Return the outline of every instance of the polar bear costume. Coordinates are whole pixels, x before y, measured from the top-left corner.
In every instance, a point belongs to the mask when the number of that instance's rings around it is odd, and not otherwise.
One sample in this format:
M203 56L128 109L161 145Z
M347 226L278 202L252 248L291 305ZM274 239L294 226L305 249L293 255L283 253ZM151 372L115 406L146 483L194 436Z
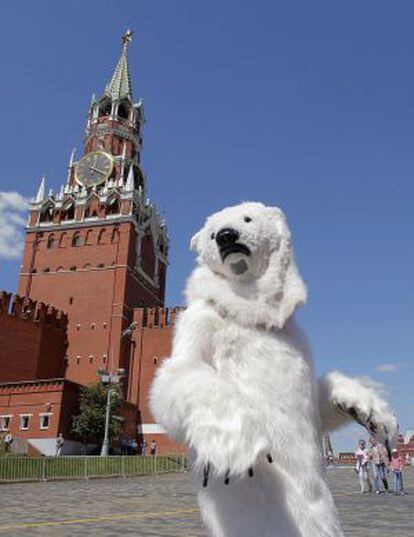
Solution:
M282 210L251 202L225 209L209 217L204 227L193 237L191 247L198 252L198 265L187 284L188 308L182 313L176 325L172 354L159 368L152 387L150 399L152 412L173 438L189 446L199 493L199 504L204 521L214 537L341 537L343 533L326 479L321 447L321 435L355 419L384 442L392 444L397 432L396 419L374 385L333 372L319 380L315 379L310 349L303 333L294 319L295 309L306 302L306 290L294 260L289 230Z

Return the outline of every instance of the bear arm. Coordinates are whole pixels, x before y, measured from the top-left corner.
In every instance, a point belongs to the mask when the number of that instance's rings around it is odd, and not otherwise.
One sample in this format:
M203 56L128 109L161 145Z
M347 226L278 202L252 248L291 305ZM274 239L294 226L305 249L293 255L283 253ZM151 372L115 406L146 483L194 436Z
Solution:
M195 451L195 462L197 466L211 465L212 471L218 474L224 474L228 471L232 474L245 472L253 465L258 455L265 450L267 444L257 418L257 413L246 404L245 400L231 380L222 378L210 363L212 338L216 328L216 319L214 315L201 315L200 311L189 308L181 317L177 326L171 358L165 360L158 370L152 386L150 397L151 409L157 421L163 425L174 439L187 445Z
M350 378L336 371L334 371L318 380L319 396L319 408L323 432L329 432L335 430L354 420L364 427L380 441L391 445L395 443L398 432L398 424L395 415L389 407L381 392L380 386L369 379Z
M185 434L183 424L186 412L186 407L182 393L182 385L186 386L190 380L189 375L201 365L208 362L212 325L211 316L203 315L200 308L190 307L179 315L175 328L173 343L172 356L162 361L155 374L151 388L149 398L151 410L157 422L165 427L172 438L181 443L185 441Z

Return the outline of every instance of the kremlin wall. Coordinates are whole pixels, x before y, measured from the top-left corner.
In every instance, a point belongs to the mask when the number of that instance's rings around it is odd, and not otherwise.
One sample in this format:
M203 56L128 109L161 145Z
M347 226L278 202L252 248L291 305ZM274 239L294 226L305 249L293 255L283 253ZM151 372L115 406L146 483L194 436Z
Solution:
M78 412L79 389L82 384L89 384L98 381L96 371L82 383L73 382L67 378L67 339L68 319L66 315L50 306L6 292L0 292L0 433L12 432L17 452L54 454L56 436L62 431L66 439L65 453L80 453L81 444L71 437L72 417ZM148 391L157 366L162 358L170 354L173 327L180 308L135 308L133 314L134 330L128 343L129 364L124 386L125 403L121 413L125 421L121 438L135 438L139 443L145 435L148 443L154 437L157 441L160 453L182 452L183 448L171 441L154 421L148 407Z

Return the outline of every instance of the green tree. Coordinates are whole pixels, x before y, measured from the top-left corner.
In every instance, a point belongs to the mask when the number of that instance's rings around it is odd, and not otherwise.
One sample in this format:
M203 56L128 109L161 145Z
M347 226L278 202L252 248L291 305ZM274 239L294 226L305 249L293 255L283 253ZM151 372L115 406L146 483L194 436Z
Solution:
M80 393L80 411L78 415L73 418L72 434L84 443L89 442L94 442L98 443L102 442L104 435L106 407L108 387L99 382L93 385L82 387ZM112 385L110 421L109 434L109 439L116 439L119 435L122 428L122 421L116 415L116 411L121 407L123 399L122 390L119 385Z

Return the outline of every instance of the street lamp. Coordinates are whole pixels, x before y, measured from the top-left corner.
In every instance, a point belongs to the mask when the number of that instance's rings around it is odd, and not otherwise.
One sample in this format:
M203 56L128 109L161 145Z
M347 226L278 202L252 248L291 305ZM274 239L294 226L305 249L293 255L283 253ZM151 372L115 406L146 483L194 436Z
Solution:
M112 347L111 356L110 372L104 369L98 369L98 375L102 383L103 384L108 386L106 406L104 436L100 456L108 456L109 452L109 435L110 413L112 390L112 386L120 384L122 378L125 374L125 369L117 369L115 374L113 371L113 349ZM128 328L121 333L121 338L131 335L135 328L137 323L133 322Z

